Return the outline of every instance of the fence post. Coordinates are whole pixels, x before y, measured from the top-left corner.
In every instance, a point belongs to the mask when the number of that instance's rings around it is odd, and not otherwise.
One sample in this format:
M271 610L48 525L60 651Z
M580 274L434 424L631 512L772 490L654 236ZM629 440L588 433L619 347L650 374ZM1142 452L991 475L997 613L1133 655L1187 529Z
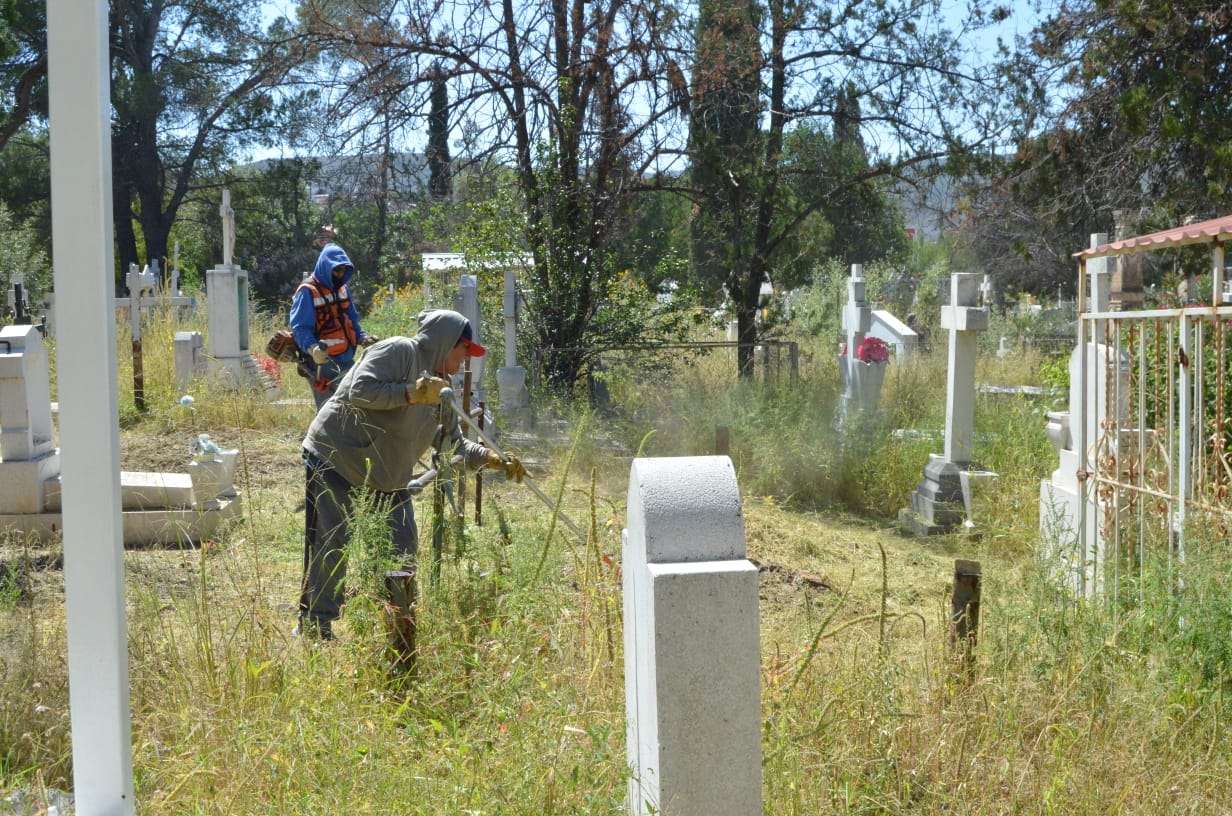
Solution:
M730 456L730 430L729 426L717 426L715 430L715 455L726 456Z
M482 526L483 470L478 470L475 476L475 522L476 526ZM479 428L482 432L485 428L486 405L484 401L479 401L479 415L477 421Z
M789 345L789 355L790 381L792 386L798 385L799 379L799 343L793 340Z
M980 562L956 558L954 569L954 577L951 604L950 644L952 649L961 651L964 660L968 665L973 661L978 635L982 576Z
M765 386L769 387L771 383L770 358L770 347L767 339L762 339L762 358L763 380Z
M443 554L445 527L445 500L442 481L452 477L448 453L439 451L434 456L434 466L438 471L438 475L432 482L432 504L433 508L431 558L432 558L430 578L433 587L439 582ZM445 408L442 404L438 409L438 430L442 425Z
M462 409L467 419L473 419L471 412L472 373L469 355L466 360L463 381ZM457 495L458 503L457 512L458 516L464 523L466 503L466 489L467 477L464 463L458 470L457 483ZM467 423L461 423L462 436L468 439L473 436Z
M385 610L392 657L392 667L397 674L414 671L416 643L416 589L414 572L404 571L387 571L384 577L386 603Z

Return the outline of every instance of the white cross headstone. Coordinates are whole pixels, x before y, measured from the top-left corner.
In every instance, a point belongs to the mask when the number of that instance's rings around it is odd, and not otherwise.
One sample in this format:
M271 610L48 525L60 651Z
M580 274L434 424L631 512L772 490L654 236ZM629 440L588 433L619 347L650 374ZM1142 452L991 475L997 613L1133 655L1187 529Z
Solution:
M956 273L951 275L948 301L941 309L941 327L949 332L944 450L941 455L932 454L924 470L924 479L911 495L911 505L899 512L899 523L902 530L919 535L930 535L950 531L963 521L962 510L966 510L969 522L971 499L969 484L973 475L981 477L987 474L971 472L975 395L976 333L988 327L988 310L981 306L981 275L977 273Z
M947 401L944 456L946 462L965 466L971 462L975 392L975 366L977 354L976 332L988 328L988 312L980 306L980 276L975 273L956 273L951 276L950 301L942 310L941 328L949 330L949 353L947 379Z
M631 816L761 816L761 780L758 594L758 569L746 559L744 523L738 486L729 457L635 458L630 471L622 569L623 583L627 742L630 771L628 808Z

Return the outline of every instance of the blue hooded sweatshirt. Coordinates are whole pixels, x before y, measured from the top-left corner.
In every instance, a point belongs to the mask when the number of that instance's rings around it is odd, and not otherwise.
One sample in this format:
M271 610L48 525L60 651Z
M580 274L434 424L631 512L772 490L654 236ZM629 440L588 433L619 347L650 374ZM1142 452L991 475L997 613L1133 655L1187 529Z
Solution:
M330 242L321 251L316 263L312 277L319 286L332 291L347 283L355 270L344 249ZM296 291L291 308L289 321L295 342L302 351L306 352L319 341L316 332L316 316L312 293L303 287ZM360 326L359 316L352 299L347 311L356 332L357 341L365 336ZM335 362L345 365L352 361L356 349L350 348L344 353L332 358ZM343 264L348 267L340 281L336 283L332 275L333 268Z

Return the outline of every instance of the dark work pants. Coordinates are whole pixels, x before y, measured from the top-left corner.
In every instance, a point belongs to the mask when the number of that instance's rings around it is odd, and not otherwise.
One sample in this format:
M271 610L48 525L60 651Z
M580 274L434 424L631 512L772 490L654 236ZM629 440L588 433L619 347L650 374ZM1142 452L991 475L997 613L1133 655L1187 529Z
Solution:
M347 371L354 365L354 359L345 363L340 363L332 359L323 365L318 367L308 359L300 363L300 373L310 382L310 388L316 411L319 411L324 404L335 393L338 384ZM325 376L331 382L327 391L319 391L311 386L312 381L320 374Z
M346 566L346 548L354 487L316 457L305 451L306 483L304 571L299 609L301 618L309 617L323 622L337 620L343 601ZM395 557L402 562L402 568L413 571L418 542L412 497L408 490L374 492L378 508L386 514Z

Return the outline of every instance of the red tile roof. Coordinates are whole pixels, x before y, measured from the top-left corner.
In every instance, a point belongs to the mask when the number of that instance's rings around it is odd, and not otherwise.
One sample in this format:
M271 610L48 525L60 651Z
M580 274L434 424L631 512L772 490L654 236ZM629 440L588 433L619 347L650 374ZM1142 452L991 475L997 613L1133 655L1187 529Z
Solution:
M1176 227L1142 236L1126 238L1075 253L1074 257L1088 258L1132 254L1198 243L1232 240L1232 214L1215 219Z

